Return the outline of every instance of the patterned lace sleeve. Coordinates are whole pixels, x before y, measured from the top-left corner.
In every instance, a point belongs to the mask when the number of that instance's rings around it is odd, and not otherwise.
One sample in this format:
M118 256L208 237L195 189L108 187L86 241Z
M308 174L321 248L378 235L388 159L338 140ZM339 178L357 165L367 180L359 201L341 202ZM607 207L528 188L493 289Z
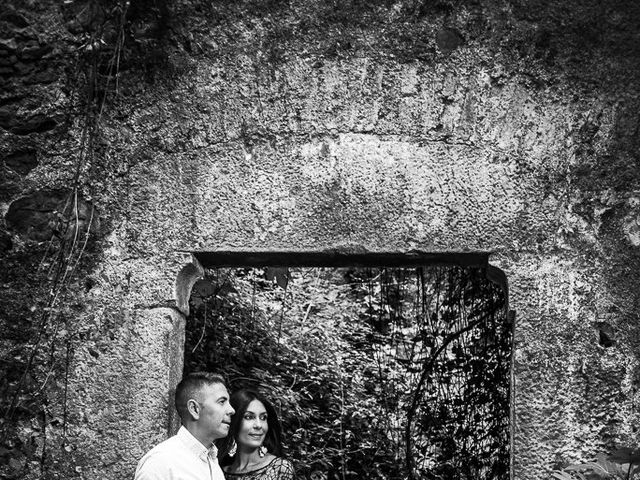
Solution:
M224 472L226 480L296 480L295 473L293 466L289 461L279 457L272 460L269 464L261 468L249 472L237 473Z
M295 472L292 463L287 460L282 458L278 458L272 463L273 467L273 474L274 472L273 480L295 480Z

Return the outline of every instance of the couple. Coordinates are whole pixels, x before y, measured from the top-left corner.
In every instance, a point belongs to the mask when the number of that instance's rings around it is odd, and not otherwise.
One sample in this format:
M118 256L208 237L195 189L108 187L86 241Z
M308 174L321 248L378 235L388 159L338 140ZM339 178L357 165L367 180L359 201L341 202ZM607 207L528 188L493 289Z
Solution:
M265 398L251 390L239 390L229 397L224 380L220 375L206 372L197 372L185 376L176 388L174 404L183 424L177 434L153 448L139 461L134 480L229 480L293 480L295 476L291 463L281 457L280 427L275 410ZM223 472L218 461L218 446L222 463L226 465Z

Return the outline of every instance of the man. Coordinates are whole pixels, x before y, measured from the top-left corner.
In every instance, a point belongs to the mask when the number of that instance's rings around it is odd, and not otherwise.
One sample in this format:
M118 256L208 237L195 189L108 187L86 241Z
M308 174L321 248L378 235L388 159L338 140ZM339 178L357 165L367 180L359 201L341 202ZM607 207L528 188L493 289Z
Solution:
M229 396L223 378L219 375L206 372L197 372L185 376L175 389L175 407L181 419L182 425L176 435L161 443L152 449L139 461L134 480L224 480L224 476L216 458L217 450L213 443L217 439L226 437L229 432L231 416L235 413L229 402Z

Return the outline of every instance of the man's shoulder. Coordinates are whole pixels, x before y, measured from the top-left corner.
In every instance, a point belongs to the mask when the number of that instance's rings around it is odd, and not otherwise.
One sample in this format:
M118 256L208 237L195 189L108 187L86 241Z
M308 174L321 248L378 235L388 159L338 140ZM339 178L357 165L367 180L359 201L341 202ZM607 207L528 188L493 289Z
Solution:
M182 446L178 439L174 436L173 436L156 445L145 454L140 460L138 464L138 469L167 465L171 463L173 457Z
M178 446L182 446L182 442L179 439L177 435L174 435L161 442L154 447L150 450L149 450L148 454L152 453L162 452L174 449Z

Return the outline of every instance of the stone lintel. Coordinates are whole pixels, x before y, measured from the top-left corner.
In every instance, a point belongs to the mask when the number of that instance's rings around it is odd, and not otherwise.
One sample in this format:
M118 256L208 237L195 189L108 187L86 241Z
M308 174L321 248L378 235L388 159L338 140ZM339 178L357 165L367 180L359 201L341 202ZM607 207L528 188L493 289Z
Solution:
M483 268L488 266L489 252L424 252L420 251L394 252L369 252L362 249L337 248L319 251L302 251L290 250L286 251L272 250L259 251L253 250L221 250L191 251L193 255L204 268L235 267L345 267L349 266L366 267L413 267L422 266L453 265L463 267L479 267Z

